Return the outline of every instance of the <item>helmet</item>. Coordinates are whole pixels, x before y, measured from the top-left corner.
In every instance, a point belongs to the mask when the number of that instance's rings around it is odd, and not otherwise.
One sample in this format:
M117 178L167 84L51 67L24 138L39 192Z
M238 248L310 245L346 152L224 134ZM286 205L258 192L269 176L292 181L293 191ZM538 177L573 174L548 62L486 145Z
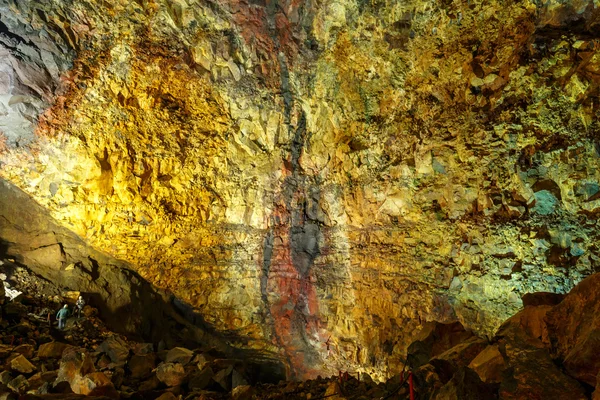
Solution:
M66 304L62 307L64 308L68 308L68 305Z

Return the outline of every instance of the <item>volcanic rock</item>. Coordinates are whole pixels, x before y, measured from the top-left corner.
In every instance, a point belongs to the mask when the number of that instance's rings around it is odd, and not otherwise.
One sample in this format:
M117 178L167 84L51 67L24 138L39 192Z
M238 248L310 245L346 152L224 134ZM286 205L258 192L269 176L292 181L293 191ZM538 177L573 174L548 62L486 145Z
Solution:
M168 363L179 363L185 365L189 363L194 356L194 352L188 349L180 347L176 347L170 350L169 350L164 361Z
M168 363L162 362L156 369L156 377L162 382L166 385L170 387L177 386L183 383L187 375L187 374L182 364L176 363Z
M468 367L477 373L482 382L490 383L497 383L501 382L503 373L506 367L502 354L499 352L497 343L488 346L475 357L470 363Z
M415 369L429 362L430 359L450 349L465 340L473 336L471 332L465 330L463 326L458 322L450 324L430 323L426 324L413 343L408 348L407 361L411 368Z
M129 354L129 348L127 343L120 336L116 335L112 335L107 339L100 345L98 347L95 351L106 353L109 357L112 362L120 366L124 365L127 361Z
M65 349L69 347L69 345L64 343L58 342L51 342L45 343L40 345L38 349L37 355L40 359L53 358L60 358L62 355Z
M10 366L11 370L25 374L29 374L36 370L36 367L32 364L22 355L18 355L17 357L13 358L10 362Z
M561 359L566 370L570 375L594 387L597 383L596 378L600 370L600 314L600 294L597 289L600 284L600 274L594 274L581 282L567 295L563 301L548 312L546 320L553 351Z
M499 393L501 399L518 399L533 398L566 400L583 399L587 398L584 389L576 380L562 373L555 364L539 339L530 336L516 325L508 324L497 333L500 338L498 342L499 350L507 364L507 368L500 385Z
M141 355L135 354L128 360L127 366L131 374L132 378L136 379L140 379L148 377L152 371L156 366L156 356L152 353Z

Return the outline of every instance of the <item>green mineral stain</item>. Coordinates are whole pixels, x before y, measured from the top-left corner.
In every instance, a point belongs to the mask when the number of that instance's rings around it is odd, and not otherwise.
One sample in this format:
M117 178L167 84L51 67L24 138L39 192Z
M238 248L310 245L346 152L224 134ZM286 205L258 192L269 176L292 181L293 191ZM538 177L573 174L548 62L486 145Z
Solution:
M536 203L532 211L533 212L543 215L548 215L552 213L555 209L558 203L558 199L550 192L546 190L541 190L534 194L536 201Z

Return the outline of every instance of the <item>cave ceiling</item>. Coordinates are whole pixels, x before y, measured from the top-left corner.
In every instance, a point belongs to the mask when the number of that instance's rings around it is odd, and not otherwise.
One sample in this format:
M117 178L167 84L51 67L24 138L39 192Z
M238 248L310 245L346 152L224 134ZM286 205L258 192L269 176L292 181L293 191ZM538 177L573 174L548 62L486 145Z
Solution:
M192 306L216 331L233 332L246 339L241 345L273 352L289 363L291 376L306 377L348 366L383 377L401 365L404 351L424 321L458 321L484 335L521 307L521 294L538 291L566 292L598 266L597 223L600 206L600 152L598 115L600 74L599 5L597 1L325 0L110 0L0 0L0 176L28 193L60 223L99 250L126 261L144 278Z

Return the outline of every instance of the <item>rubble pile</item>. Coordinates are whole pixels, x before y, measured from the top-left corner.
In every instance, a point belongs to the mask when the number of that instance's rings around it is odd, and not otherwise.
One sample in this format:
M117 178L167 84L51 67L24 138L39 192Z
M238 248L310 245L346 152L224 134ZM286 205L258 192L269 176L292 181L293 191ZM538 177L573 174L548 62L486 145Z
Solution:
M281 381L276 384L262 382L252 364L240 359L227 358L215 349L191 349L180 347L165 349L163 344L142 343L129 340L124 336L111 332L98 317L95 309L86 304L81 317L70 316L64 330L58 330L55 318L56 310L60 309L65 298L56 296L33 297L22 294L11 302L0 293L3 303L0 324L0 399L77 399L81 398L112 399L158 399L162 400L181 399L315 399L324 398L341 399L350 394L356 399L369 399L381 397L398 390L396 383L391 381L387 384L373 382L367 375L320 378L304 382Z

